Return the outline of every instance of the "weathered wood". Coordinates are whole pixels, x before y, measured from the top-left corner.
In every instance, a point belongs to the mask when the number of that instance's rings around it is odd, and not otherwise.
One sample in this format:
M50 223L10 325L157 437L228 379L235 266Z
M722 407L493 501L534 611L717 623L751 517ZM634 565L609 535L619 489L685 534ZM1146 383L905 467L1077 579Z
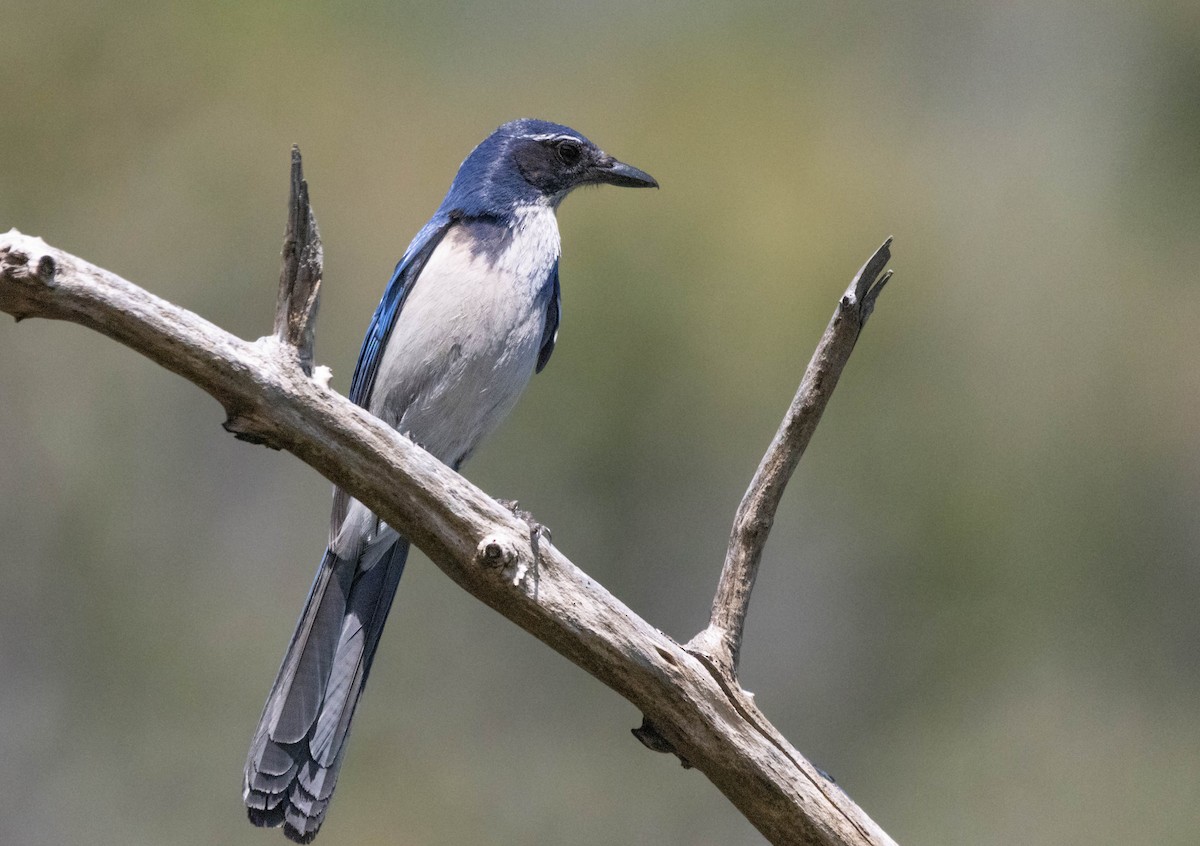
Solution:
M708 627L689 642L688 649L709 656L731 679L735 677L749 602L764 547L785 488L806 449L861 332L892 272L883 270L890 259L891 238L887 239L862 267L845 292L815 350L795 396L737 509Z
M323 250L315 218L310 205L307 182L303 179L302 160L298 147L293 146L291 153L290 186L288 216L282 253L282 264L275 319L275 336L283 343L295 349L301 367L311 375L314 351L315 329L323 267Z
M555 548L544 533L536 542L528 525L471 483L305 371L292 343L304 344L303 333L245 341L111 273L14 230L0 237L0 309L18 318L36 317L71 321L93 329L140 352L211 394L229 413L228 427L240 436L289 451L358 498L417 545L455 582L624 696L645 714L653 737L705 774L773 844L882 845L894 842L836 785L821 774L767 721L721 661L700 648L689 651L632 612ZM289 298L289 302L315 302L316 284L309 297ZM865 315L871 294L859 299L858 312Z

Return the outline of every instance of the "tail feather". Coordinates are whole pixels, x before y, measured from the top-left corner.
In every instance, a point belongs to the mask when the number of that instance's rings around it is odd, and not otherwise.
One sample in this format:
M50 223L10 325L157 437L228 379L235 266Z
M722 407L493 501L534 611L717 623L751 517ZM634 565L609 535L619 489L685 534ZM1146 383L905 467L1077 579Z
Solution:
M270 698L275 706L271 715L271 738L281 743L297 743L306 738L323 706L327 681L336 659L338 636L346 615L346 595L351 590L356 568L353 562L343 561L331 551L327 551L318 576Z
M380 637L407 558L408 543L391 532L369 544L351 561L327 550L255 733L245 769L244 798L251 821L260 826L284 826L287 838L304 844L312 840L321 826L338 777L355 708L365 685Z
M256 769L256 786L259 791L255 797L258 802L257 807L265 809L273 798L276 804L297 774L299 766L293 755L283 748L268 739L263 744L258 758L255 763Z

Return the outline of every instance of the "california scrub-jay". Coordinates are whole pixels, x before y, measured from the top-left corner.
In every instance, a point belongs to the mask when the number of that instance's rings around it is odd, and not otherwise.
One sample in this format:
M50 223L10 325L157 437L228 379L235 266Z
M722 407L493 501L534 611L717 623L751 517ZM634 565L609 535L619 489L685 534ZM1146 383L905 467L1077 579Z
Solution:
M578 132L550 122L528 119L501 125L464 160L442 204L403 253L371 321L353 375L349 398L409 437L447 465L458 468L513 407L534 373L543 370L555 346L560 313L558 205L573 188L594 184L657 188L653 177L606 154ZM311 842L321 826L344 758L348 734L408 553L409 543L359 502L335 488L330 541L254 735L244 773L244 800L253 824L284 827L285 836L299 843Z

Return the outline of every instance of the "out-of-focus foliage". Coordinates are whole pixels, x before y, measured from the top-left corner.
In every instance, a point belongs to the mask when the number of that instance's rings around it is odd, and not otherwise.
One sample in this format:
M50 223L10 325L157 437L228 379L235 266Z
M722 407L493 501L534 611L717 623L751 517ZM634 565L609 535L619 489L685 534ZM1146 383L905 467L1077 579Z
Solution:
M703 625L733 508L846 281L884 235L895 234L896 281L883 298L779 515L752 608L742 676L768 715L902 844L1194 843L1200 823L1200 286L1200 6L1193 2L846 2L68 3L3 1L0 225L41 235L249 338L270 328L290 143L300 142L326 247L327 275L317 352L344 391L364 327L391 268L472 145L503 120L531 114L568 123L661 180L661 192L592 191L571 198L562 209L564 321L556 356L505 429L466 470L495 496L516 497L554 530L555 543L642 614L679 639ZM325 539L329 485L293 458L238 443L220 430L221 410L200 391L93 332L39 322L0 325L0 843L281 843L244 822L238 790L244 749ZM635 744L635 709L462 592L419 556L404 579L323 839L331 843L754 844L762 840L703 777Z

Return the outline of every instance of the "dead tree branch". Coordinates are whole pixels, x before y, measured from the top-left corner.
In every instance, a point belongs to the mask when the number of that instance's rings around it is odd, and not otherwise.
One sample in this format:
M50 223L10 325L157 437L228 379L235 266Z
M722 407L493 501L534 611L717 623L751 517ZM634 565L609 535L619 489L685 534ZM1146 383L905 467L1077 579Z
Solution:
M731 678L735 677L749 602L764 547L784 490L804 453L861 332L892 272L883 270L890 259L889 237L862 267L842 297L810 361L797 392L775 436L767 450L737 510L724 563L712 609L709 626L688 644L689 650L705 654Z
M275 318L275 336L284 344L297 350L299 362L307 374L312 372L315 327L323 265L323 251L315 219L309 200L307 183L303 178L301 158L298 146L293 146L291 153L289 212L282 254L282 266Z
M869 263L841 302L798 395L740 510L710 627L686 649L642 619L572 563L544 537L533 539L528 525L461 476L311 375L313 327L321 277L321 248L295 152L292 175L293 194L274 335L249 343L103 269L14 230L0 237L0 310L20 319L34 317L78 322L128 346L209 392L228 412L227 428L243 438L289 451L363 502L425 552L455 582L618 692L646 714L645 738L704 773L772 844L883 846L894 842L837 786L816 770L770 723L734 681L733 671L749 591L778 497L806 442L884 280L874 281L887 258L886 244Z

